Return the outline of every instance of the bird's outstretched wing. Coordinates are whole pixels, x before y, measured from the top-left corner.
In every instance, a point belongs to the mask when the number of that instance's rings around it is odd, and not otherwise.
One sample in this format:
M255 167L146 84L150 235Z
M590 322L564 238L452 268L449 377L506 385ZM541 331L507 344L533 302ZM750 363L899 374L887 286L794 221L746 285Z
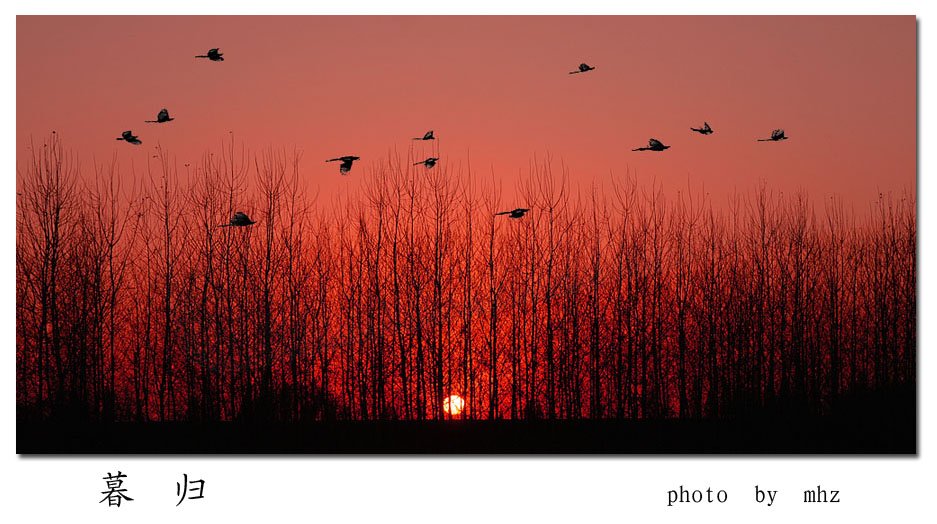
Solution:
M169 114L167 109L163 108L159 113L157 119L158 120L168 120L169 118Z
M783 136L784 134L784 130L782 129L776 129L772 131L771 137L774 138L779 138Z
M495 216L501 215L505 215L510 214L513 212L511 211L503 211L505 212L501 212L495 213Z
M709 122L704 122L704 130L709 131L713 131L708 123Z
M656 139L652 138L650 139L649 140L649 147L652 148L662 147L663 145L661 142Z
M213 48L209 50L209 54L219 54L218 52L220 48Z

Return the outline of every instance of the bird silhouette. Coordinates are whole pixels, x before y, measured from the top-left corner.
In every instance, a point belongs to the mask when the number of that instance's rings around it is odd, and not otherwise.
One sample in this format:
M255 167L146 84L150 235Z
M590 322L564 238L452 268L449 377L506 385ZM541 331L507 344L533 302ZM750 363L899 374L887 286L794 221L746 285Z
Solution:
M122 136L115 139L118 140L123 140L135 145L141 145L142 141L138 137L133 135L131 130L127 130L122 132Z
M523 208L518 208L513 210L496 213L495 216L502 215L509 215L509 219L510 218L516 219L524 217L525 213L529 211L529 209Z
M174 120L174 119L170 117L167 109L164 108L159 112L156 120L146 120L145 123L161 123L168 122Z
M587 72L595 69L595 67L594 66L590 66L586 63L582 63L578 66L578 70L576 71L569 72L569 74L575 74Z
M213 61L224 61L224 58L222 57L223 53L219 53L219 48L211 48L206 55L196 55L195 58L207 58Z
M417 165L424 164L428 170L433 167L434 167L439 159L440 158L430 157L423 161L412 164L415 166Z
M785 133L783 129L776 129L771 132L771 137L767 139L758 139L758 141L776 141L785 140L789 138L785 136Z
M647 147L642 147L631 150L633 151L663 151L670 147L663 144L658 140L654 138L650 138L649 142Z
M244 212L238 211L233 215L228 224L220 225L216 227L245 227L254 224L255 222L251 220Z
M708 122L704 122L704 126L701 128L695 128L691 127L690 129L693 131L700 133L704 135L712 134L714 132L713 131L709 125Z
M422 138L414 138L411 140L433 140L435 139L433 130L431 130L426 132Z
M351 170L353 162L361 158L357 156L343 156L336 158L326 160L326 162L340 161L343 163L340 166L340 174L345 175Z

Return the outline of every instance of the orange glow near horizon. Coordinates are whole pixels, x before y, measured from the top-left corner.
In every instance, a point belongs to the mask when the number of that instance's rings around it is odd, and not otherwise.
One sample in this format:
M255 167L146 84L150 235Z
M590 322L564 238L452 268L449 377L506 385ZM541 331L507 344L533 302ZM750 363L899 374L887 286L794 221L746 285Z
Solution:
M464 401L458 394L453 394L443 400L443 408L444 412L454 417L460 415L464 407Z
M459 16L388 17L176 16L17 16L17 136L18 166L31 137L40 141L54 129L67 148L76 152L85 174L115 158L123 171L144 171L158 144L170 153L181 173L231 136L255 152L269 147L299 149L304 182L324 196L335 195L395 151L419 160L434 155L447 167L466 169L503 181L507 202L532 161L549 157L568 168L571 183L586 193L591 185L634 171L642 182L657 181L670 188L703 187L722 203L728 193L753 189L761 180L780 191L806 190L816 201L836 193L861 210L881 192L916 189L916 24L914 16L799 17L575 16L469 17ZM337 164L323 161L345 155L361 156L347 178L339 176ZM652 137L672 147L664 152L631 152ZM113 139L129 128L144 142L139 148ZM779 143L757 142L783 127L790 139ZM222 50L224 62L195 58L214 46ZM163 124L149 123L165 107L175 120ZM688 130L709 121L715 133L704 136ZM584 74L568 75L583 61L597 68ZM437 141L412 141L433 128Z

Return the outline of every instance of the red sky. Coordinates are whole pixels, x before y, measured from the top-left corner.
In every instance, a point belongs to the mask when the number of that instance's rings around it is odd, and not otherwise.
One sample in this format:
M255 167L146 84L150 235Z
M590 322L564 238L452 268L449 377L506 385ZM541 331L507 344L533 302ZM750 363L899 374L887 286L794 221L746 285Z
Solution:
M701 181L715 195L753 188L761 178L782 191L803 186L816 198L835 192L858 204L871 200L879 191L913 189L916 166L916 25L914 17L284 17L18 16L17 21L17 152L22 153L30 137L40 140L54 129L86 167L116 155L122 166L143 169L157 143L170 150L181 168L234 133L250 148L293 146L303 150L303 172L310 184L326 191L361 175L362 169L396 149L431 147L408 139L434 128L442 161L454 165L471 160L473 169L487 175L490 165L509 188L533 158L550 154L570 167L572 180L582 185L633 169L642 180L659 179L670 188ZM348 178L339 177L337 166L322 160L348 154L362 156ZM673 147L665 152L631 152L651 136ZM782 143L756 142L779 126L791 137ZM140 148L113 139L129 128L145 142ZM176 120L166 124L143 124L165 106ZM217 63L193 57L219 46L226 61ZM716 133L704 137L687 129L708 120ZM567 75L582 61L597 66L595 72Z

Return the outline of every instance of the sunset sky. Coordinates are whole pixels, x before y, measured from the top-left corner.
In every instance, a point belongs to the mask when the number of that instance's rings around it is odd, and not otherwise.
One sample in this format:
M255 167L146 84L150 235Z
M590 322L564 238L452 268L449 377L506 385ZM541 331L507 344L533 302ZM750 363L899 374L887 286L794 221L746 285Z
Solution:
M180 168L233 135L251 149L295 147L303 152L302 171L308 183L325 191L353 181L392 150L428 157L433 147L450 167L471 163L473 170L486 176L493 170L510 188L532 159L549 155L568 166L572 180L581 186L634 171L641 180L657 179L674 188L699 182L716 195L754 188L760 179L785 192L802 186L815 198L835 193L861 206L880 191L914 190L916 163L916 25L914 17L279 17L21 16L17 18L17 143L18 165L30 137L41 141L53 128L86 168L116 156L123 168L144 169L158 143L171 152ZM349 154L363 157L346 179L325 159ZM631 152L652 136L673 147L664 152ZM129 128L144 141L140 148L113 139ZM165 124L144 124L165 106L176 120ZM213 47L222 48L224 63L193 58ZM790 139L781 143L756 142L783 127ZM410 141L430 129L436 130L436 144ZM716 133L706 137L688 130L708 121ZM568 75L582 61L598 68L585 74Z

